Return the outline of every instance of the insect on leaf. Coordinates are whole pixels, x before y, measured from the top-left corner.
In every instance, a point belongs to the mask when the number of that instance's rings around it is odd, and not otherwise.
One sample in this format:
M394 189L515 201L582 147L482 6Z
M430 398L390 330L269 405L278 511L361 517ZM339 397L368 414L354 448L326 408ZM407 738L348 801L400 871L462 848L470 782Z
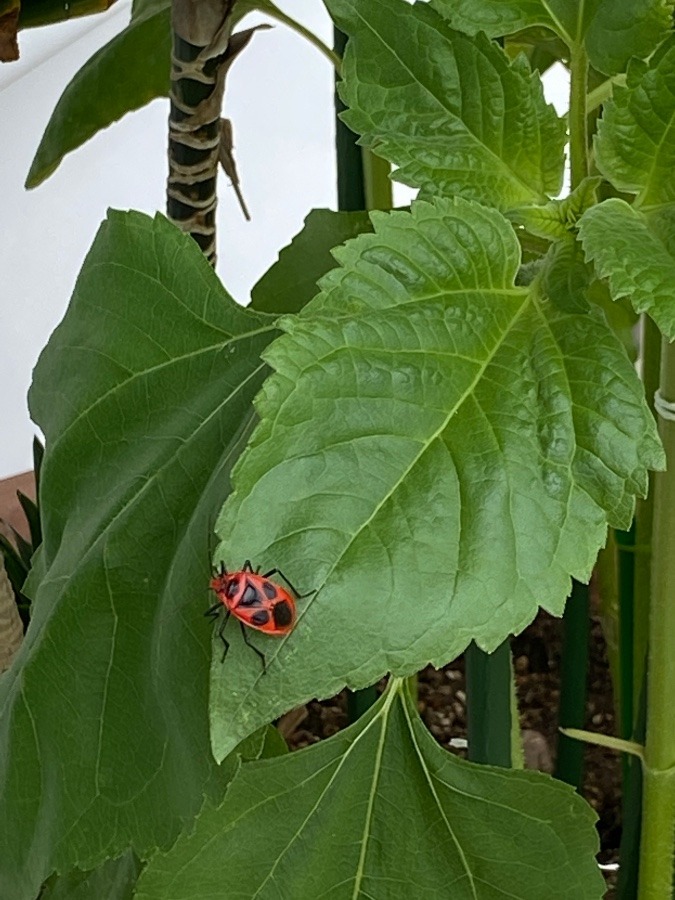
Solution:
M412 212L371 213L376 234L360 236L335 252L342 266L321 281L322 292L297 315L280 320L285 333L264 354L274 372L255 401L260 422L233 473L234 489L215 528L223 541L216 558L281 567L302 592L315 589L316 595L298 603L298 625L286 638L256 637L267 658L267 676L237 638L226 673L213 669L212 740L218 758L253 727L314 696L331 696L344 686L363 687L390 671L402 676L452 660L473 639L488 652L531 621L540 605L559 615L570 589L570 577L587 580L609 525L628 526L635 496L647 490L647 466L661 467L664 457L640 382L621 345L598 310L559 308L546 300L536 279L528 286L515 286L521 252L512 228L499 213L458 198L413 204Z

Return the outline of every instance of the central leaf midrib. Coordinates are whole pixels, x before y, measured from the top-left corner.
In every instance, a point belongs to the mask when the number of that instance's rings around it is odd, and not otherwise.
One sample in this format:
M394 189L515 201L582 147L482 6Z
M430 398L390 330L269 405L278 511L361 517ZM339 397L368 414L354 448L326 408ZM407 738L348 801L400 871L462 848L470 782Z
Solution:
M335 769L324 786L321 790L317 799L305 817L302 823L285 847L279 854L272 867L258 887L251 900L259 897L260 892L273 874L281 860L317 811L329 790L333 785L351 754L371 728L381 722L381 732L378 744L378 752L375 759L373 777L371 785L371 798L379 776L377 764L381 757L380 751L386 738L389 713L395 694L390 688L390 695L384 701L382 707L348 745L341 757ZM372 812L370 801L365 819L364 834L369 822L369 816ZM358 881L359 873L358 868L356 877ZM362 857L362 853L359 859L360 865Z
M430 776L428 767L419 746L405 698L401 696L400 700L408 729L411 742L415 750L420 765L437 809L457 850L462 864L468 878L473 896L478 900L478 896L472 872L462 847L452 828Z

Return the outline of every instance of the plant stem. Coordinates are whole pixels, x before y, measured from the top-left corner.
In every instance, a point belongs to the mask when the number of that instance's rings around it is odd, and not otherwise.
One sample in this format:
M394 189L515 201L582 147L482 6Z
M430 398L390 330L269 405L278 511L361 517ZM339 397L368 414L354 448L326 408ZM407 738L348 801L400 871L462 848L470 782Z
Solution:
M580 44L572 50L570 70L570 98L569 117L571 190L575 189L588 174L587 94L588 84L588 59L584 48Z
M635 657L634 653L635 615L634 589L635 581L635 529L634 525L627 531L615 530L615 538L617 551L618 599L618 622L619 626L618 651L618 683L616 687L616 702L619 712L619 733L622 738L629 739L633 733L634 713L634 679ZM624 777L626 772L624 758Z
M635 545L633 602L634 606L633 663L634 674L633 689L633 708L637 710L644 677L648 638L650 597L651 593L652 537L654 510L654 473L650 473L648 496L637 501L635 516ZM659 378L661 347L661 335L658 328L650 317L643 313L641 324L641 344L642 378L646 396L650 403L659 385Z
M364 170L361 147L357 143L356 136L338 116L346 108L339 97L337 90L338 75L336 75L335 105L336 149L338 209L349 211L362 210L366 208L366 194ZM345 34L334 28L334 43L336 54L342 55L347 39Z
M382 158L375 155L369 150L362 148L362 153L366 199L366 209L375 209L384 210L393 208L392 184L389 174L391 170L390 163Z
M588 670L589 614L589 590L587 585L574 581L571 594L567 602L563 619L563 639L561 669L560 726L567 728L583 728L585 717L587 674ZM580 790L583 774L584 744L561 733L558 739L558 747L555 772L555 777Z
M484 653L474 642L465 651L468 740L468 756L471 761L505 767L512 767L512 743L511 686L512 682L511 653L509 641L505 640L492 654Z
M340 55L322 42L315 34L270 2L266 2L261 11L297 32L324 55L339 74L341 69L341 49Z
M672 896L675 826L675 730L673 726L673 697L675 690L675 556L672 549L675 532L675 422L661 419L659 423L661 436L665 447L668 468L666 472L657 473L654 479L654 518L653 553L649 631L647 710L647 729L645 750L643 808L638 899L643 900L663 900ZM662 348L660 386L661 396L667 401L675 401L675 347L664 341Z
M633 603L634 614L633 655L633 707L637 712L631 733L634 740L644 745L646 725L646 657L647 651L651 586L652 539L654 506L654 474L650 472L648 497L636 503ZM616 900L633 900L637 895L643 792L643 766L634 758L627 758L624 767L622 813L623 826L620 849L620 866ZM647 398L652 398L659 384L661 334L651 318L643 314L641 325L641 344L642 378ZM622 721L622 734L626 730Z
M622 819L623 823L619 855L620 866L617 887L617 900L634 900L637 894L642 814L643 785L642 780L642 764L644 755L643 745L642 759L628 755L624 769L622 805ZM640 693L636 707L637 712L633 738L639 744L644 745L646 718L646 687L645 670L642 666L643 678Z

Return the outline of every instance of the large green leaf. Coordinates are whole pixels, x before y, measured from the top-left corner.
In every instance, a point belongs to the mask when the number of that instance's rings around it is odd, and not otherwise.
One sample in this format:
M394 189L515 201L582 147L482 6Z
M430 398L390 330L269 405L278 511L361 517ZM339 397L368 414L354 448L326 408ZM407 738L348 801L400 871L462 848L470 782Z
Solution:
M480 34L474 39L454 30L427 4L410 5L402 0L327 0L327 5L341 29L350 36L343 63L343 78L340 93L349 110L343 114L346 123L379 155L399 166L393 177L428 194L462 195L504 209L523 203L541 202L561 189L563 167L564 125L544 99L541 84L522 56L511 62L503 51Z
M581 219L579 232L587 258L593 261L599 276L608 278L613 299L629 298L636 312L647 312L669 340L675 339L675 208L669 206L656 218L648 217L618 198L611 198L586 212Z
M209 753L207 695L211 635L202 613L208 602L209 538L216 511L229 489L229 472L250 423L250 402L265 372L259 354L273 334L269 317L240 308L230 299L194 242L162 218L112 212L99 232L78 280L69 310L39 360L30 397L31 411L48 439L41 480L42 576L33 606L33 617L18 659L0 683L0 822L0 897L33 900L41 881L53 870L88 869L132 846L141 857L154 847L167 846L201 806L204 794L219 798L232 766L217 770Z
M672 176L675 168L675 63L675 39L671 39L651 61L649 67L636 61L629 68L626 87L615 87L612 99L606 105L599 125L595 146L598 167L617 188L623 191L638 193L636 204L646 207L675 202L675 181Z
M286 638L254 636L267 655L268 674L232 628L232 651L225 666L214 666L213 743L218 758L251 729L315 695L331 696L345 684L358 689L390 670L401 676L452 660L473 638L488 651L532 620L539 604L559 615L570 587L570 576L587 580L609 524L625 528L630 522L634 495L646 491L648 466L662 466L663 455L639 380L619 343L599 312L563 311L541 299L538 282L515 288L520 249L512 228L498 212L459 199L415 204L412 212L371 213L376 233L359 237L335 253L342 266L322 280L322 293L296 316L281 320L286 333L264 355L276 371L255 401L261 421L235 471L235 487L216 528L223 541L216 557L234 566L249 558L265 567L280 566L300 591L318 590L301 603L297 628Z
M670 31L673 6L672 0L431 0L431 4L455 27L472 35L482 30L492 38L508 35L533 26L543 26L550 29L564 41L571 50L584 45L593 66L601 72L612 74L623 71L632 56L644 57L650 54L654 48Z
M303 229L293 239L290 245L280 251L278 261L264 274L251 290L251 307L267 312L286 313L298 311L318 293L317 281L336 264L331 252L337 246L361 233L373 230L366 211L334 211L326 209L313 209L306 218Z
M597 848L593 811L568 786L538 773L505 770L467 763L438 746L418 718L414 703L401 682L393 681L384 697L355 725L321 744L275 761L246 764L235 777L222 806L204 808L192 833L181 837L168 854L154 857L139 882L137 900L250 900L291 900L331 896L334 900L423 898L540 900L544 897L589 900L603 896L604 883L593 858Z

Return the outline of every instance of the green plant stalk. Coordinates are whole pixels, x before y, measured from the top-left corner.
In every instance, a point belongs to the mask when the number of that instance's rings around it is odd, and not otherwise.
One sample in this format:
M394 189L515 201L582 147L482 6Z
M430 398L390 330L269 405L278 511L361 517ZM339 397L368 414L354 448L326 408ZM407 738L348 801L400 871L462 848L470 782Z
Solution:
M659 426L666 453L667 471L657 473L654 479L654 520L649 627L647 717L643 790L643 820L641 840L638 900L661 900L672 897L675 829L675 729L673 725L673 698L675 691L675 556L672 549L675 532L675 422L660 419ZM662 346L660 388L662 397L667 401L675 401L675 347L664 341Z
M510 643L506 640L491 655L479 649L474 642L465 651L468 740L468 758L474 762L505 767L512 767L512 675ZM517 717L514 725L518 727Z
M584 178L587 177L589 168L588 157L587 99L588 83L588 61L586 53L582 46L576 46L572 51L570 69L570 102L568 119L570 139L570 184L571 190L576 189Z
M598 610L604 635L616 710L620 709L620 673L619 620L618 551L615 529L609 529L606 544L599 554L594 569L594 576L599 596L599 605Z
M634 606L633 659L634 678L633 683L633 709L638 710L644 675L648 638L652 555L651 551L654 510L654 473L650 473L648 494L646 498L637 501L635 516L635 545L633 602ZM642 378L647 399L650 404L659 385L659 378L661 347L661 333L651 318L643 314L641 324L641 338Z
M300 23L285 13L274 4L268 0L261 8L261 11L295 31L303 37L321 53L325 56L334 68L337 73L340 74L341 68L341 62L342 48L337 52L329 47L316 35Z
M616 702L619 714L619 735L627 740L632 735L634 718L634 614L635 610L634 599L635 569L635 529L634 525L627 531L615 531L617 554L619 641L619 660L618 683L616 687Z
M587 585L574 581L571 594L567 602L563 619L563 638L561 668L561 687L559 717L561 728L583 728L585 717L587 674L588 670L589 612L589 590ZM580 790L583 777L584 744L560 733L558 743L555 777Z
M346 108L338 96L337 87L339 77L336 73L336 87L334 99L335 111L335 133L337 178L337 204L339 210L350 211L362 210L366 208L366 191L362 149L357 143L357 137L342 121L339 116ZM335 27L334 32L334 42L335 52L341 57L347 42L346 35Z
M652 554L651 550L654 508L654 473L650 473L648 497L636 503L633 602L634 613L633 650L633 708L637 711L631 734L634 741L644 744L646 719L646 659L648 636ZM622 813L623 826L620 849L620 865L616 900L633 900L637 893L643 794L643 765L634 758L626 758L624 767ZM641 324L642 377L647 398L651 399L659 385L661 334L651 318L643 314ZM622 721L622 732L626 729Z
M619 855L619 874L617 886L617 900L634 900L637 894L642 814L641 810L643 795L642 773L644 753L644 748L640 760L634 756L627 757L622 788L622 820L623 824ZM644 745L646 718L646 673L643 665L643 679L636 708L636 721L633 735L635 742Z
M393 208L393 196L392 183L389 176L391 169L389 162L375 155L369 150L362 148L362 155L364 178L366 209L387 210Z
M377 208L386 209L392 207L391 183L388 178L389 164L375 157L368 151L364 151L357 143L357 136L340 120L339 115L345 108L335 91L336 150L338 209L349 211ZM348 715L350 722L354 722L377 701L377 689L373 686L348 694ZM337 27L334 31L334 44L336 56L341 57L346 44L346 37Z

